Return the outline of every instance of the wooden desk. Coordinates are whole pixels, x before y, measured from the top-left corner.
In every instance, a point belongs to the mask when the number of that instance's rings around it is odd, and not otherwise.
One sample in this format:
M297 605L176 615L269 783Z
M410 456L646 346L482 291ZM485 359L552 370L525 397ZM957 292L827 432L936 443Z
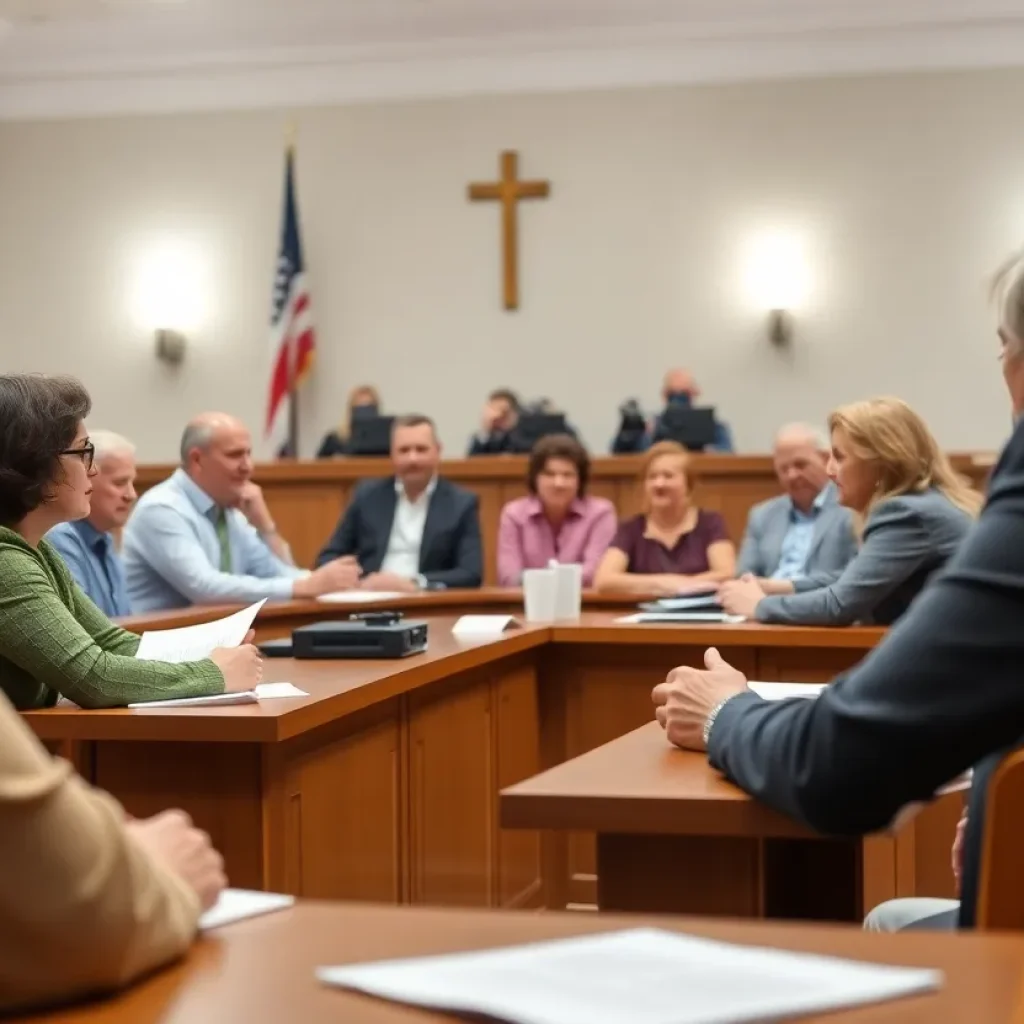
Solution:
M393 472L388 459L343 458L332 460L306 461L287 460L256 466L255 479L263 488L270 510L283 535L289 540L298 564L309 566L331 534L358 481L389 476ZM780 492L769 455L694 455L691 464L695 499L702 507L722 512L734 541L739 544L751 506ZM447 479L474 492L479 498L484 557L484 583L496 583L496 537L500 510L507 501L526 494L527 457L523 456L489 456L443 462L441 471ZM618 456L593 459L588 493L610 499L623 519L640 511L640 494L637 481L641 463L641 456ZM987 454L953 454L955 468L968 475L979 489L983 487L994 458ZM140 493L170 476L175 467L168 465L140 466L136 487Z
M945 985L936 993L832 1015L801 1018L809 1024L1014 1024L1024 977L1024 939L1014 935L868 934L854 927L729 922L661 917L654 919L576 914L536 914L399 909L313 902L223 929L200 941L185 962L154 977L120 997L85 1007L20 1019L23 1024L277 1024L284 1021L318 1024L357 1021L362 1024L452 1024L457 1018L399 1006L319 985L313 976L316 967L391 958L467 951L575 936L647 924L719 940L901 965L942 969Z
M962 793L949 792L930 805L896 835L882 834L855 840L828 840L750 798L709 766L705 755L672 748L655 721L507 790L501 794L501 823L507 828L589 830L597 833L597 903L601 910L858 921L882 900L904 895L955 896L948 853L963 804Z
M651 721L650 691L676 664L699 663L711 643L753 679L789 678L794 658L808 674L816 660L831 669L856 662L881 636L880 630L831 630L760 626L637 626L614 622L621 612L586 612L579 623L521 628L492 641L460 642L450 634L454 615L430 615L430 652L400 661L266 661L266 679L293 682L311 697L232 708L88 712L60 709L28 713L25 719L52 748L74 744L76 764L85 776L114 793L137 816L181 805L208 831L225 853L233 884L316 897L483 906L540 905L542 873L554 906L595 901L594 836L575 833L560 860L558 836L542 843L537 833L499 828L498 792Z

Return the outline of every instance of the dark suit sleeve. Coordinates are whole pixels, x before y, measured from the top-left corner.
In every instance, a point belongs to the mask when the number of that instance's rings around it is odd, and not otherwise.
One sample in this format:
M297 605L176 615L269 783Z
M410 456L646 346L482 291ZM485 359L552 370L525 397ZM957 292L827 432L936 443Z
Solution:
M827 586L809 590L804 585L809 578L802 581L795 594L767 596L758 603L755 618L762 623L844 626L869 618L879 603L935 556L934 540L916 510L897 497L881 505L871 517L861 549L839 577Z
M361 485L356 488L348 505L331 536L317 557L315 565L319 567L339 557L346 555L356 555L358 551L358 526L360 515L360 506L366 492Z
M769 573L761 558L762 546L763 520L765 516L765 510L756 508L751 510L742 541L737 564L736 575L741 576L746 573L750 573L756 576L765 576Z
M988 753L1014 743L1024 732L1024 436L1019 427L1000 463L986 509L956 555L873 652L861 664L825 690L818 699L765 702L750 692L736 697L723 707L710 734L710 762L754 797L826 833L855 835L885 827L904 804L925 799Z
M429 583L441 584L448 588L478 588L482 581L482 545L479 521L479 509L477 495L466 495L466 501L458 522L454 544L456 553L455 565L449 569L426 572L423 574Z

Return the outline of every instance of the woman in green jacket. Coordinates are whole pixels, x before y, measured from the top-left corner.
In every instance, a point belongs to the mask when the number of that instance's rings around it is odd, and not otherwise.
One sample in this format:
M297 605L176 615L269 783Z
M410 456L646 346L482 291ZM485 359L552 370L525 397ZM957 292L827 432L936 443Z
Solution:
M0 687L19 710L54 706L60 694L84 708L121 706L132 702L214 694L229 690L247 690L257 685L262 671L259 653L251 645L214 651L208 660L177 664L135 659L140 637L115 626L78 588L59 555L42 537L55 525L88 516L94 453L83 421L92 406L87 392L75 378L34 375L0 375Z

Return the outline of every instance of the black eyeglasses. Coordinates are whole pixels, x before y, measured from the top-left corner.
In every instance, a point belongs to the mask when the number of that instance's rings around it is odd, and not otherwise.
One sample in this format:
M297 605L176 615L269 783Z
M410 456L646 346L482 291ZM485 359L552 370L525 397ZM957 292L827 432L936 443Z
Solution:
M87 471L91 470L94 462L95 452L95 445L90 441L80 447L61 451L60 455L78 456L84 464Z

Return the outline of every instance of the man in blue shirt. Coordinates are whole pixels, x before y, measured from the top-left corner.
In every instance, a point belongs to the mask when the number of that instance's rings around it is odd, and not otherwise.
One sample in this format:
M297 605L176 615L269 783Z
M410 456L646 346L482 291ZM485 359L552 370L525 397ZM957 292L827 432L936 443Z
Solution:
M310 598L356 587L360 569L352 556L337 559L312 572L295 567L288 544L279 534L258 486L251 479L253 468L250 432L238 419L223 413L207 413L194 418L185 428L180 445L181 465L170 478L143 494L125 529L124 565L133 608L136 613L202 604L249 603L264 599Z
M95 448L94 463L98 471L92 481L91 510L87 519L59 524L47 533L46 539L61 555L79 586L104 613L111 617L128 615L132 611L120 556L116 548L114 533L124 527L136 499L134 484L136 473L134 445L124 437L109 431L97 430L90 432L89 440Z

